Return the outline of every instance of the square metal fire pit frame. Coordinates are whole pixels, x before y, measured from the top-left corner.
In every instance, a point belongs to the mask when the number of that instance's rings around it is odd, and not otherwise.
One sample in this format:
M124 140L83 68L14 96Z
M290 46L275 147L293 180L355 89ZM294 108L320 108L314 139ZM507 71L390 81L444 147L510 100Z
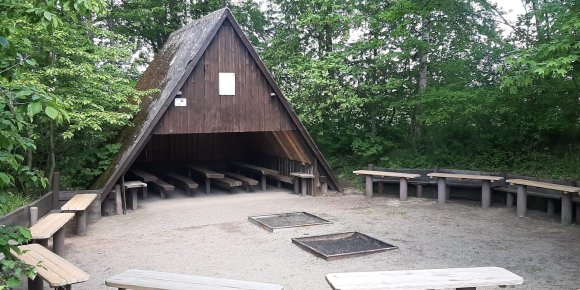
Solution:
M331 224L332 222L307 212L291 212L289 213L268 214L264 215L250 216L249 215L248 220L253 223L268 231L273 232L276 230L290 228L303 227L316 225ZM320 220L318 222L314 222L303 224L298 225L282 226L273 227L259 220L260 218L264 218L280 216L298 215L301 214L306 215L314 219Z
M301 248L319 257L329 261L345 258L355 257L360 256L391 250L398 249L398 247L393 245L369 236L356 231L352 232L339 233L315 236L304 237L296 238L292 238L292 242ZM376 249L360 251L330 255L322 252L302 242L305 241L330 240L339 238L342 236L347 237L352 235L358 235L368 239L376 241L383 245L382 247Z

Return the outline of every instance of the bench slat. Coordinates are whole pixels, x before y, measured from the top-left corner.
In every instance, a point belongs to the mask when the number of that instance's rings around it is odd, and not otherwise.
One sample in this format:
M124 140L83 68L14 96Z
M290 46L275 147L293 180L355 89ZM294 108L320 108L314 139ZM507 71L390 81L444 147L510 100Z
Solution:
M166 176L187 186L187 188L192 189L194 189L198 188L198 184L192 180L187 177L173 173L165 173Z
M149 182L152 183L154 185L164 189L166 191L172 191L176 188L174 186L164 181L165 180L157 179L159 180Z
M77 194L61 207L61 210L66 211L83 211L87 209L90 205L96 198L98 194Z
M240 174L229 172L224 172L224 175L228 177L236 179L249 186L253 186L258 185L259 182L256 180L245 176Z
M33 239L46 239L50 238L53 234L63 227L66 223L72 219L76 215L73 213L53 213L46 216L41 219L34 225L30 229Z
M240 290L281 290L284 288L280 285L272 284L238 280L206 277L153 271L137 270L132 269L106 279L105 284L110 287L133 289L146 290L150 289L183 290L231 290L235 289Z
M505 181L511 184L518 185L522 185L536 187L556 190L564 192L571 193L580 192L580 188L576 187L562 185L544 182L534 181L522 179L509 179Z
M430 173L426 176L433 177L448 178L465 179L486 180L493 181L497 181L502 180L505 178L497 176L476 175L461 174L443 173Z
M154 175L144 171L145 170L134 169L136 170L131 170L131 173L142 179L144 182L148 182L155 181L158 179L157 176Z
M239 162L234 162L233 165L242 169L250 170L258 173L264 175L279 175L279 171L250 164Z
M241 181L226 177L225 177L221 179L216 179L213 181L217 184L226 186L231 188L232 187L237 187L242 186L242 182Z
M51 287L55 287L88 281L89 275L61 257L53 253L39 244L31 244L27 245L19 246L19 249L25 251L22 255L17 255L12 251L12 255L16 258L21 260L27 264L35 266L40 262L41 266L37 267L38 275L48 282Z
M125 181L124 184L125 188L129 189L134 188L140 188L147 187L147 184L143 182L139 181Z
M187 168L198 173L203 175L206 178L219 179L224 178L224 175L220 173L198 166L192 165L186 165Z
M463 268L391 271L369 272L337 273L326 274L326 279L333 289L339 290L375 289L388 290L415 290L477 287L517 285L523 283L523 278L505 269L497 267L480 267L476 268Z

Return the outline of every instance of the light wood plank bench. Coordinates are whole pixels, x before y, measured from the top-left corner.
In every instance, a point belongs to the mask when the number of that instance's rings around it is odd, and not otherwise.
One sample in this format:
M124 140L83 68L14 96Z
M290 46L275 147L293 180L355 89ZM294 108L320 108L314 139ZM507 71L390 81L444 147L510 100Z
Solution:
M580 188L576 187L543 182L520 179L509 179L505 182L517 186L517 217L525 217L527 209L527 186L554 190L562 192L561 203L561 224L568 225L572 223L573 209L573 199L572 194L580 192Z
M154 187L160 194L161 198L166 198L167 194L170 192L175 190L175 187L172 185L161 179L157 179L156 181L152 181L148 183L152 185L153 189Z
M261 181L260 182L262 191L265 191L267 187L266 178L268 176L279 181L282 181L276 177L281 176L279 172L279 171L274 170L254 165L241 162L233 162L232 165L242 170L251 172L256 174L260 176Z
M313 192L314 184L314 176L315 175L306 173L295 172L289 174L297 180L294 183L294 193L297 194L299 193L299 183L300 185L300 189L302 196L306 196L308 191Z
M198 183L197 183L189 178L175 173L165 173L164 175L169 178L172 182L173 184L177 184L181 185L186 192L186 195L191 196L195 190L196 189L198 188Z
M86 235L87 225L87 214L86 210L90 205L96 198L98 194L77 194L62 206L61 210L65 212L74 212L76 216L77 224L77 235L82 236Z
M400 190L399 194L400 196L400 200L404 201L407 200L408 194L408 180L411 179L420 177L420 174L415 174L395 172L391 172L368 170L358 170L353 172L354 174L361 175L365 175L366 191L366 197L373 197L373 176L378 177L394 177L399 178L400 186Z
M21 254L16 254L13 250L11 253L15 258L20 260L29 265L37 267L37 277L33 280L29 280L29 285L28 289L33 290L43 290L43 280L47 282L51 288L60 289L71 289L73 284L84 282L89 279L89 275L66 260L38 244L28 244L17 247L21 250Z
M213 289L218 290L284 290L283 286L275 284L254 282L247 281L195 276L181 274L153 271L138 270L132 269L106 279L105 282L106 286L121 289L158 290L208 290Z
M48 248L48 239L53 236L53 252L62 256L64 253L64 240L65 238L64 225L70 221L75 215L74 213L52 213L45 216L32 226L29 228L33 239L43 246Z
M243 186L244 186L246 191L250 191L252 186L256 186L260 183L256 180L237 173L229 172L224 172L224 176L232 178L241 181Z
M125 189L126 189L130 192L131 200L131 209L133 210L137 210L138 206L138 190L142 188L142 193L143 199L147 199L147 185L145 182L137 181L125 181L124 184Z
M482 208L489 208L491 204L491 182L503 180L503 177L495 176L479 175L463 174L441 173L429 173L428 176L432 178L437 178L438 186L438 204L444 204L447 199L447 190L446 179L449 178L459 179L463 179L482 180L482 189L481 194Z
M370 289L393 290L401 290L454 289L474 290L478 287L502 287L523 284L523 278L505 269L497 267L478 267L476 268L427 269L423 270L389 271L367 272L337 273L331 273L326 275L326 279L330 286L335 290L365 290Z
M192 177L192 173L199 175L201 175L205 180L205 194L209 194L211 190L211 180L213 179L217 180L218 179L223 179L225 176L222 174L202 167L193 165L186 165L186 166L189 171L188 170L190 179Z

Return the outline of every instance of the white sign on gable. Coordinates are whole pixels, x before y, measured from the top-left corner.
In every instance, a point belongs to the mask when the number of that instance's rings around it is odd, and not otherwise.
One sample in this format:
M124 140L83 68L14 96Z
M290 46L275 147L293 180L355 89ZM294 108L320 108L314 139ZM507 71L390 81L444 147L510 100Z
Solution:
M235 95L235 73L219 73L219 95L231 95L231 96Z
M183 107L187 106L187 99L185 98L174 98L175 102L174 103L176 107Z

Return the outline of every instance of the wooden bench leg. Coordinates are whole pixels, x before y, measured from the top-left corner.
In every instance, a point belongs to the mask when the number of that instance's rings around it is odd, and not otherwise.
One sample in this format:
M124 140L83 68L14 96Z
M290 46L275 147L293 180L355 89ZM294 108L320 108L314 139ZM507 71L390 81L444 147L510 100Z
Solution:
M554 214L554 200L550 198L547 201L547 213L550 217L551 216Z
M136 211L138 207L138 188L131 188L129 191L131 195L131 210Z
M576 206L576 225L580 225L580 203L577 203Z
M366 175L365 178L365 182L366 186L365 191L366 197L372 198L373 196L373 185L372 176L370 175Z
M423 194L423 186L421 185L416 185L416 197L418 198L422 198Z
M277 188L281 188L281 182L279 181L277 181Z
M44 288L44 283L42 278L38 275L33 279L28 279L28 290L43 290Z
M77 211L75 214L77 218L77 235L80 236L85 236L87 231L87 211L85 210L81 211Z
M211 189L210 180L211 179L207 178L205 180L205 193L208 194L209 194Z
M407 200L408 192L408 186L407 179L405 178L400 178L400 201L405 201Z
M524 217L526 216L527 206L527 187L522 185L518 185L517 188L517 216L520 217Z
M300 182L301 182L301 194L302 196L306 196L307 194L307 180L304 178L302 178Z
M148 198L148 191L147 187L143 187L142 190L142 196L143 200L149 199Z
M482 202L482 208L486 209L490 207L491 203L491 188L490 181L486 180L483 180L482 183L482 198L481 196Z
M445 204L446 202L447 189L446 183L446 179L444 178L439 178L437 179L438 185L438 203L441 204Z
M36 243L46 248L48 248L48 239L37 239L39 240L34 240L34 243Z
M378 182L378 193L382 195L383 193L384 195L384 183L380 182Z
M508 208L512 208L513 206L514 197L512 193L508 192L507 194L506 192L506 205Z
M264 191L265 191L267 187L266 181L266 177L267 176L263 175L261 177L261 190Z
M463 288L456 288L456 290L476 290L476 287L465 287Z
M566 193L562 195L561 208L561 224L564 225L569 225L572 223L573 207L572 198L572 194Z
M53 252L59 256L63 256L65 252L64 241L65 237L65 233L64 228L60 228L53 236Z
M296 177L293 178L294 194L299 194L300 188L299 190L300 184L299 179Z

